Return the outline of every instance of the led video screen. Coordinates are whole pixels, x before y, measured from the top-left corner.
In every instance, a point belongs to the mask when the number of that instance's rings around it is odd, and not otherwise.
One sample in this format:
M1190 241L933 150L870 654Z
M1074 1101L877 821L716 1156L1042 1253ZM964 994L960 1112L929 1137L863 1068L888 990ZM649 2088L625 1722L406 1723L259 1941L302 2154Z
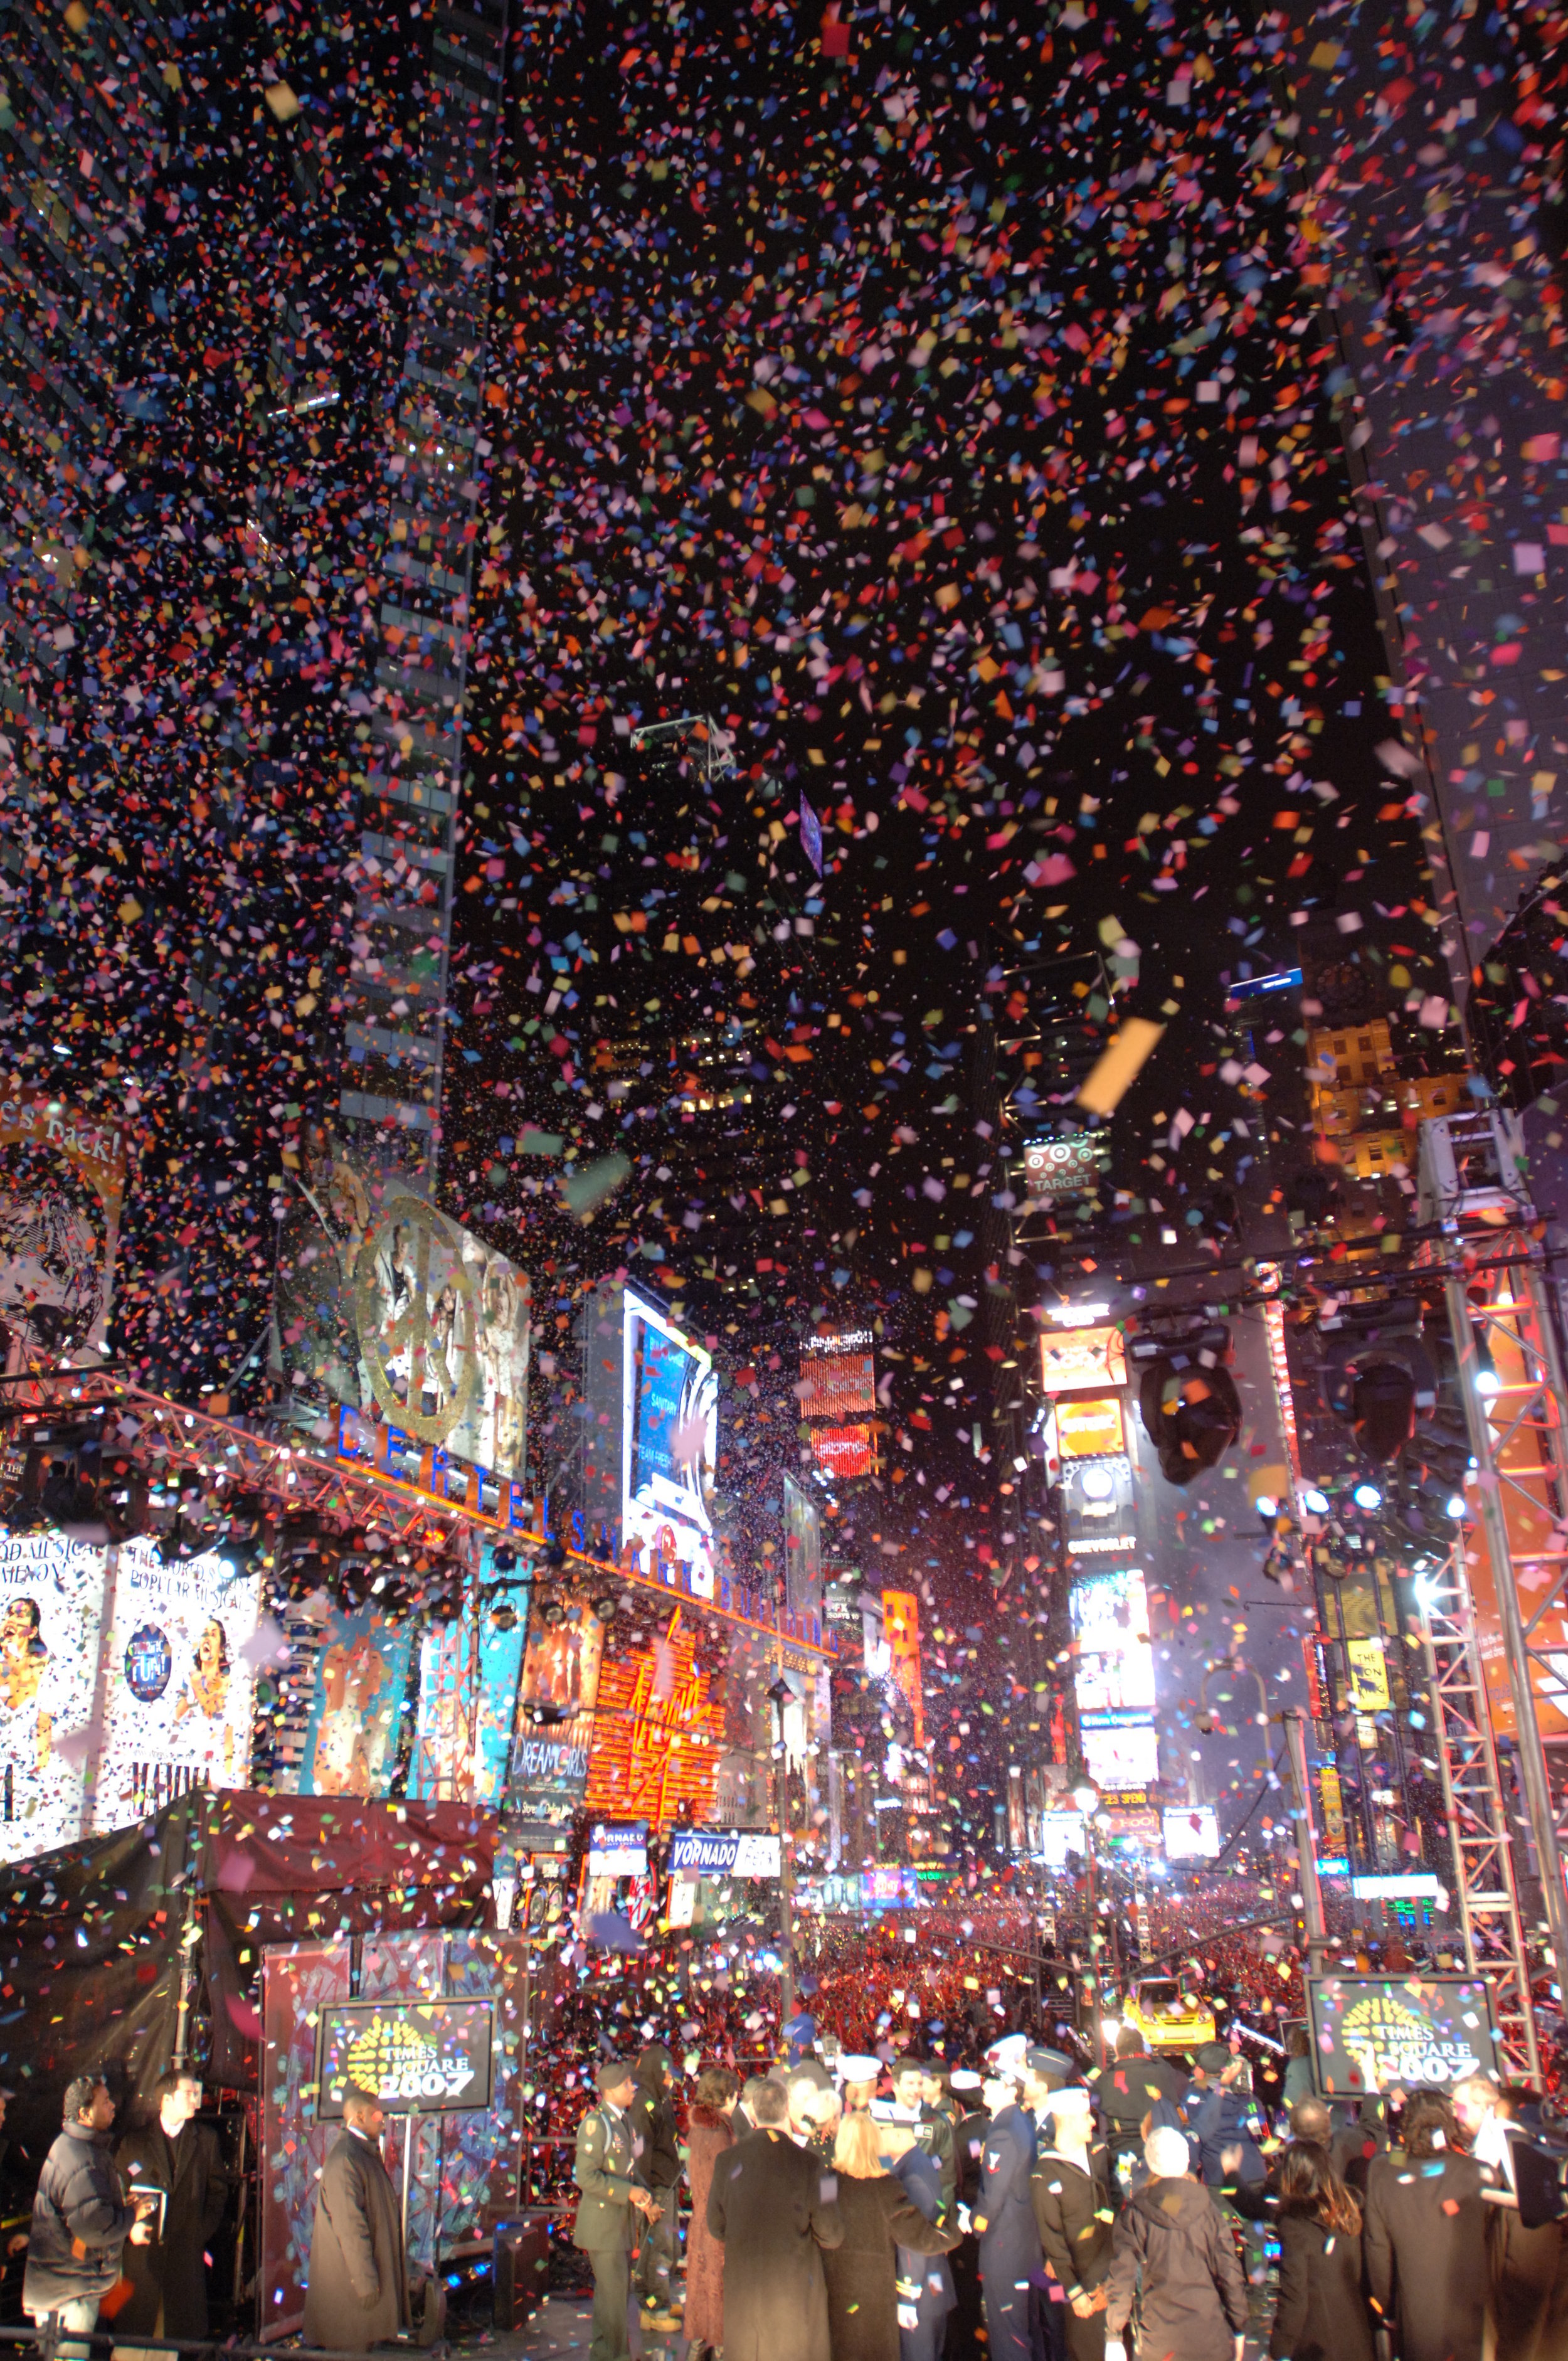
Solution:
M493 2004L489 2000L437 2000L419 2004L369 2001L333 2004L322 2007L317 2056L317 2120L340 2120L346 2091L353 2085L378 2098L389 2114L431 2114L448 2110L488 2108L492 2098Z
M1102 1790L1122 1793L1145 1790L1158 1777L1157 1731L1151 1721L1095 1724L1085 1721L1081 1727L1085 1759L1091 1776Z
M1221 1846L1216 1814L1211 1806L1166 1809L1163 1814L1163 1841L1167 1861L1216 1858Z
M1155 1705L1155 1672L1145 1579L1141 1570L1123 1568L1075 1583L1070 1593L1070 1613L1076 1650L1075 1688L1080 1715L1093 1716L1118 1713L1151 1714Z
M714 1595L715 1543L708 1501L717 1461L718 1388L710 1355L682 1334L660 1311L628 1291L624 1297L621 1534L623 1546L685 1563L693 1591L701 1598Z
M1393 2086L1448 2087L1474 2073L1496 2074L1498 2065L1490 1990L1483 1978L1411 1977L1405 1980L1330 1976L1308 1981L1307 1994L1318 2090L1325 2096L1350 2096Z

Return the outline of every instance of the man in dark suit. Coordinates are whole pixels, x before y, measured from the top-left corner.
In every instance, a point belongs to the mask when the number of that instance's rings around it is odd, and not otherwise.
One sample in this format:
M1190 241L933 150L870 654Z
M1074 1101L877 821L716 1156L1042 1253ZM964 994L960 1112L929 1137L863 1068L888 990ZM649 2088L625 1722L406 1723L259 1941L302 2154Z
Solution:
M937 2163L941 2192L940 2222L945 2225L953 2219L957 2199L957 2161L953 2123L948 2115L927 2100L926 2090L929 2070L927 2062L916 2057L906 2057L897 2061L893 2072L894 2121L907 2125L914 2132L916 2144Z
M1031 2291L1043 2268L1043 2255L1032 2202L1031 2180L1036 2158L1036 2126L1020 2103L1022 2059L1014 2066L1011 2060L992 2064L983 2090L991 2119L982 2151L981 2184L973 2213L973 2227L977 2233L991 2361L1033 2361L1034 2343L1031 2321Z
M636 2139L629 2114L636 2090L634 2071L626 2062L611 2059L598 2069L599 2103L584 2115L577 2131L574 2180L580 2193L573 2230L574 2244L590 2257L595 2284L590 2361L627 2361L629 2344L630 2255L638 2236L631 2219L635 2213L650 2223L659 2216L659 2202L636 2177Z
M147 2191L159 2199L150 2219L150 2235L145 2243L128 2242L123 2263L133 2291L114 2320L117 2342L133 2345L138 2337L202 2340L208 2334L206 2251L223 2219L229 2193L216 2132L211 2125L196 2122L203 2096L201 2080L193 2070L171 2067L155 2085L157 2113L151 2123L126 2134L115 2158L131 2200Z
M707 2219L711 2234L725 2246L724 2313L726 2361L829 2361L828 2314L821 2250L839 2247L844 2238L831 2169L788 2136L788 2098L782 2085L768 2084L757 2094L758 2130L718 2158L710 2187Z
M411 2325L400 2204L378 2147L386 2118L379 2099L351 2083L344 2098L344 2132L329 2153L318 2181L303 2325L305 2343L330 2350L367 2352L378 2342L393 2339Z

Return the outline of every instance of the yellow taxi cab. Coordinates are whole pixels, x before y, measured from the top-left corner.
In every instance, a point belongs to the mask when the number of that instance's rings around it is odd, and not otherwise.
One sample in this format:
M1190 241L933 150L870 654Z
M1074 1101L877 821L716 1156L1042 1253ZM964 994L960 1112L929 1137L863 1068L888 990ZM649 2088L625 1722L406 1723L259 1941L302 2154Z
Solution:
M1135 1984L1121 2013L1120 2024L1135 2029L1151 2052L1165 2049L1189 2051L1217 2037L1212 2007L1202 1995L1183 1990L1173 1977L1144 1978Z

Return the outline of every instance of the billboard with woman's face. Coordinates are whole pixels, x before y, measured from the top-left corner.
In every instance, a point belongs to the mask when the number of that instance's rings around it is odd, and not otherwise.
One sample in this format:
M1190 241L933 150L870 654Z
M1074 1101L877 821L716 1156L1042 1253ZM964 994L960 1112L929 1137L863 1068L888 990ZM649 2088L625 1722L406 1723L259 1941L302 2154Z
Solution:
M245 1570L226 1556L213 1552L165 1565L152 1541L138 1537L115 1551L111 1614L105 1639L103 1731L88 1817L93 1833L129 1825L192 1787L243 1787L248 1784L254 1699L253 1653L259 1613L260 1574Z
M58 1533L0 1536L0 1862L24 1859L73 1841L83 1832L85 1764L96 1750L92 1725L104 1608L106 1554L104 1549L72 1543Z

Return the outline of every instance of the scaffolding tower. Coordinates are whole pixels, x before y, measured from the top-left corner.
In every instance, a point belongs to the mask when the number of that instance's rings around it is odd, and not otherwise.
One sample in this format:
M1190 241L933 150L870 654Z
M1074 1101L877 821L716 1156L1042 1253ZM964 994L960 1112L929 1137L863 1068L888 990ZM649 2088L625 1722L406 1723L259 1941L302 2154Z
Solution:
M1515 2011L1513 2035L1534 2076L1536 2061L1525 1941L1476 1616L1477 1580L1489 1580L1512 1708L1523 1812L1540 1877L1546 1943L1560 1990L1568 1979L1568 1896L1563 1875L1560 1817L1552 1795L1541 1720L1543 1712L1568 1729L1568 1425L1554 1312L1518 1122L1492 1106L1421 1125L1419 1215L1428 1237L1419 1261L1442 1271L1473 1459L1471 1501L1483 1550L1459 1541L1444 1574L1428 1582L1433 1605L1428 1611L1439 1752L1471 1964L1475 1924L1485 1922L1512 1952L1499 1981L1500 2015Z
M1460 1922L1467 1972L1485 1971L1492 1983L1501 2056L1512 2079L1538 2084L1539 2057L1530 1995L1528 1959L1507 1814L1462 1538L1440 1570L1421 1576L1417 1590L1435 1728L1433 1732L1453 1860L1455 1912Z

